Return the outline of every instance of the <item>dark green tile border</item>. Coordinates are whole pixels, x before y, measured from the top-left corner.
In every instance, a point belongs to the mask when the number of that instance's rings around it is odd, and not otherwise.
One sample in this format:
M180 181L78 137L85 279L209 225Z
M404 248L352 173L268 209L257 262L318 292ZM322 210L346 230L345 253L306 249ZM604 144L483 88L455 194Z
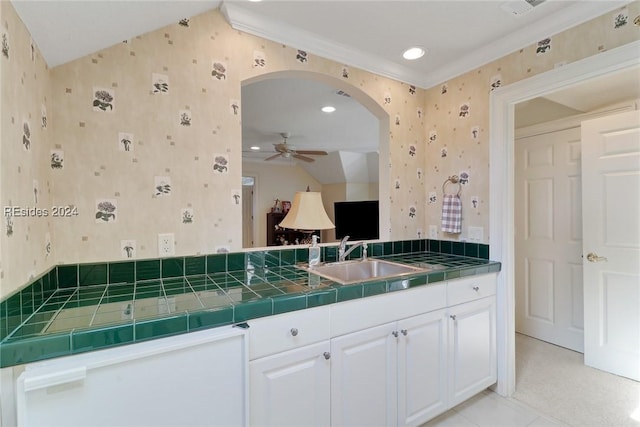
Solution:
M337 302L341 302L356 299L362 298L364 294L364 289L362 284L356 284L344 286L340 285L336 286L337 296Z
M234 311L232 306L224 308L208 310L189 314L188 319L188 327L190 331L209 328L226 325L234 323L233 315Z
M181 315L171 317L159 318L147 321L139 321L134 324L135 334L135 342L140 341L174 335L182 333L188 332L188 317L186 313Z
M387 292L387 282L383 281L378 281L376 282L368 282L363 284L363 296L365 297L383 294Z
M108 265L104 263L99 264L79 264L79 273L78 280L79 286L102 285L108 283Z
M91 329L72 332L71 339L72 353L79 353L117 346L132 343L134 342L134 328L132 323L128 324L111 326L98 329Z
M219 273L227 271L227 254L215 254L213 255L208 255L206 258L206 273Z
M71 353L70 335L66 334L60 334L58 335L49 335L36 338L21 340L10 340L1 344L0 348L0 367L5 367L68 355Z
M245 253L240 252L238 253L231 253L227 254L227 271L235 271L242 270L246 269L245 260Z
M337 300L337 294L336 289L330 289L325 289L311 293L307 295L307 308L316 307L329 304L335 303Z
M177 258L169 258L161 259L161 277L163 278L180 277L184 276L184 258L181 257Z
M146 260L136 261L136 280L139 281L144 280L159 279L161 273L160 269L161 265L161 259L154 259L152 260Z
M307 299L306 294L295 294L291 295L282 296L277 298L273 298L273 314L280 314L292 311L295 311L307 308Z
M206 256L195 256L193 257L184 257L184 272L185 276L200 275L206 273Z
M256 300L244 302L234 307L234 323L240 323L252 319L267 316L273 314L273 304L271 299L265 299L263 300Z
M453 255L464 256L465 254L465 243L463 242L452 242L452 246L451 250Z
M489 249L490 251L489 245L480 244L478 250L478 257L487 260L489 260Z
M78 287L78 264L75 265L65 265L57 267L57 271L58 287L61 288Z
M116 262L108 264L109 278L109 284L122 283L130 283L135 281L135 262L131 261L126 262Z

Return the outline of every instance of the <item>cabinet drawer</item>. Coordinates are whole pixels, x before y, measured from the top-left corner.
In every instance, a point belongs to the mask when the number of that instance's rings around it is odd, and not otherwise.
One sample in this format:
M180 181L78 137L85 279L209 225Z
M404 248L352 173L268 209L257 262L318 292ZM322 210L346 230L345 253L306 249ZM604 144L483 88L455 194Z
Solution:
M249 322L249 360L292 349L324 340L330 339L330 308L326 306L256 319Z
M496 293L496 288L497 274L489 274L487 275L479 275L461 279L451 280L447 282L447 304L450 306L474 300L493 295Z
M446 286L444 281L438 283L360 299L332 305L332 338L386 323L440 309L446 307Z

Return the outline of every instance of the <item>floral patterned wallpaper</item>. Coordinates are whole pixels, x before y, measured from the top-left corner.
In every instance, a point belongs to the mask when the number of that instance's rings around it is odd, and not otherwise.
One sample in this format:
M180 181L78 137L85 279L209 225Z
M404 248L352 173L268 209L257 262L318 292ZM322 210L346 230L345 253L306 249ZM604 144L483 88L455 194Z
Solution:
M640 27L633 25L633 17L640 15L640 2L636 1L625 7L604 15L574 28L533 43L527 47L441 84L426 91L424 141L427 160L424 169L428 184L426 188L426 225L440 225L443 184L452 174L460 177L460 186L448 183L445 187L447 193L456 192L459 187L462 205L463 229L461 234L439 233L439 238L446 240L464 240L468 238L468 226L484 228L484 244L489 241L489 99L491 92L495 89L552 69L640 39Z
M388 115L391 144L389 162L390 174L402 181L402 189L392 193L391 228L396 239L417 237L424 217L423 181L414 179L424 162L424 151L420 149L424 117L417 114L424 104L424 90L321 58L296 49L233 30L219 12L213 11L135 38L51 70L51 83L55 106L52 110L53 131L59 150L64 152L64 166L55 177L53 196L59 205L76 207L78 214L55 229L55 245L61 248L57 261L66 263L119 259L124 257L149 258L158 256L158 233L175 233L176 255L182 255L241 249L241 85L244 80L267 74L293 70L328 77L354 93L367 97Z
M56 254L53 248L52 236L55 223L61 221L60 212L53 202L52 193L53 177L63 166L63 153L52 144L50 114L52 108L51 86L49 69L27 31L9 2L0 2L0 41L1 45L0 62L0 206L2 213L0 220L0 300L12 291L54 264Z
M3 217L0 251L1 259L0 287L3 297L52 264L158 257L158 233L175 233L176 256L241 249L241 81L278 71L304 71L328 77L369 98L388 114L389 142L388 184L390 198L391 238L395 240L428 236L429 225L439 229L443 182L453 173L462 177L463 231L460 235L437 235L443 239L465 239L467 226L484 227L483 243L488 242L489 96L492 89L638 39L638 30L627 17L639 14L639 2L565 32L534 42L528 47L435 87L425 90L341 64L296 49L233 30L216 10L131 39L49 71L9 2L0 2L0 62L2 131L0 197L4 205L58 207L58 217Z

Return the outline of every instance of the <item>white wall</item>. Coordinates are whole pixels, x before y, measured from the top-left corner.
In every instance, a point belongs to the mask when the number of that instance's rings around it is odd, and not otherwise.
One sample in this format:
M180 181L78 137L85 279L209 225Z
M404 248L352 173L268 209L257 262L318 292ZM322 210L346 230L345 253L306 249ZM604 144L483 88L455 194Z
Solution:
M266 247L266 215L274 204L276 199L292 201L296 192L306 190L307 186L313 191L322 191L322 185L297 164L284 164L261 162L243 162L243 176L252 176L257 180L254 192L254 247Z

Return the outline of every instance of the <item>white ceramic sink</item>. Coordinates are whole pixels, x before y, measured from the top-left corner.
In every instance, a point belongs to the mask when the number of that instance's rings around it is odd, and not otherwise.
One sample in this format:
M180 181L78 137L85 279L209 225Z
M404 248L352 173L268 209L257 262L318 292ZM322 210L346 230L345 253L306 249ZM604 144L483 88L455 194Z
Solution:
M357 260L329 263L311 268L305 267L305 270L339 283L344 284L348 284L370 280L379 279L385 279L428 271L428 269L384 260L371 259L365 260Z

